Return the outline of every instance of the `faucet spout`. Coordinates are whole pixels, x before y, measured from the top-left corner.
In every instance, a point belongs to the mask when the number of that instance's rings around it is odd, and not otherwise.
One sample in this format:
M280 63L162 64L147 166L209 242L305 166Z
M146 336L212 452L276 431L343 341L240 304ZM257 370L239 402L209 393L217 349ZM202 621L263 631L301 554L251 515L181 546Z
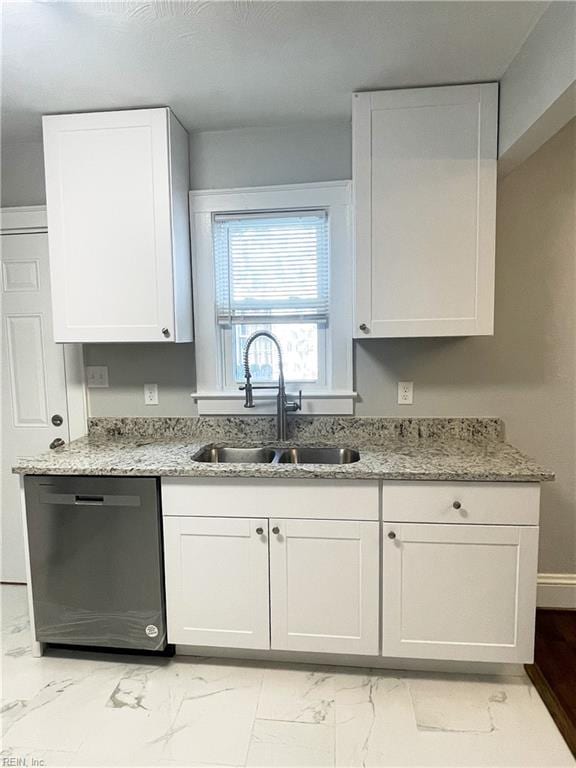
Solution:
M271 340L275 346L277 351L279 366L279 380L284 381L283 362L281 348L278 340L276 336L270 332L265 330L261 330L252 334L248 339L245 346L243 360L245 378L250 379L251 377L249 363L249 352L252 345L259 337L265 337Z
M301 410L301 391L299 401L288 402L286 395L282 353L280 344L276 336L270 332L265 330L255 331L248 339L244 349L243 361L245 381L244 389L245 393L245 408L254 408L253 391L254 387L251 382L251 376L249 360L249 354L251 346L258 338L263 337L270 339L276 348L278 357L279 373L277 389L277 439L283 441L287 439L287 412ZM263 386L258 388L268 389L273 387Z

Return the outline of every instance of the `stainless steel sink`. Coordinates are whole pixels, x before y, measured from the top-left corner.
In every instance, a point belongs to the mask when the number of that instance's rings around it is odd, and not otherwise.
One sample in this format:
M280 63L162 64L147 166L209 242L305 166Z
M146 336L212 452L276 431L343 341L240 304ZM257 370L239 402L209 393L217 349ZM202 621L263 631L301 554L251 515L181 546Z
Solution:
M282 448L254 447L250 448L234 447L209 447L193 458L195 462L220 463L299 464L334 464L339 465L357 462L360 458L359 452L349 448L327 447L304 447Z
M202 451L199 455L194 458L195 461L213 463L271 463L275 457L276 451L270 448L248 448L226 447L209 447Z
M305 464L348 464L356 462L360 459L360 455L358 451L348 448L324 447L301 447L285 449L280 456L279 463Z

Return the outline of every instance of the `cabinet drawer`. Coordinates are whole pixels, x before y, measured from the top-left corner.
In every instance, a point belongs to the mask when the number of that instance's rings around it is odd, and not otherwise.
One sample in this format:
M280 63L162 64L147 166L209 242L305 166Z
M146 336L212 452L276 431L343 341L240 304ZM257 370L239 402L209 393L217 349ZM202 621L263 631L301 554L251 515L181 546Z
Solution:
M399 482L384 482L382 498L383 519L387 521L412 522L523 525L538 525L540 489L539 483L479 483Z
M276 517L345 520L379 520L379 494L378 481L303 480L297 479L284 481L253 478L162 478L162 507L164 516L265 517Z

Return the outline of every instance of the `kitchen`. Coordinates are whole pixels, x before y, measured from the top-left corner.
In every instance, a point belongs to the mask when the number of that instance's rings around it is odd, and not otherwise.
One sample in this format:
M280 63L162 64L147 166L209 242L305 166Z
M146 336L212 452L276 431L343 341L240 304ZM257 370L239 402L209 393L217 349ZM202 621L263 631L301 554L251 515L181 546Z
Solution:
M576 615L574 275L575 3L324 3L5 3L2 154L2 396L3 668L3 759L42 759L46 765L572 765L573 731L547 673L546 648L538 627ZM53 61L54 45L68 54L70 66Z

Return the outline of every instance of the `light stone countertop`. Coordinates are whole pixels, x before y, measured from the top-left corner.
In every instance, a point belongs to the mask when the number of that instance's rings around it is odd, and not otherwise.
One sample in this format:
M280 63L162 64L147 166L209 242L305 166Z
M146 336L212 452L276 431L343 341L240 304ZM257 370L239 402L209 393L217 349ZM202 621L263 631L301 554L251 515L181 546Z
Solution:
M535 482L555 479L553 473L541 467L503 440L503 423L497 419L360 419L352 417L323 417L315 419L303 417L292 426L290 440L285 445L332 445L359 449L360 461L346 465L236 464L229 463L213 464L193 460L208 445L254 446L261 445L281 446L273 437L273 420L263 417L249 419L91 419L89 435L62 447L36 457L20 459L12 471L19 474L139 476L233 477L354 479Z

